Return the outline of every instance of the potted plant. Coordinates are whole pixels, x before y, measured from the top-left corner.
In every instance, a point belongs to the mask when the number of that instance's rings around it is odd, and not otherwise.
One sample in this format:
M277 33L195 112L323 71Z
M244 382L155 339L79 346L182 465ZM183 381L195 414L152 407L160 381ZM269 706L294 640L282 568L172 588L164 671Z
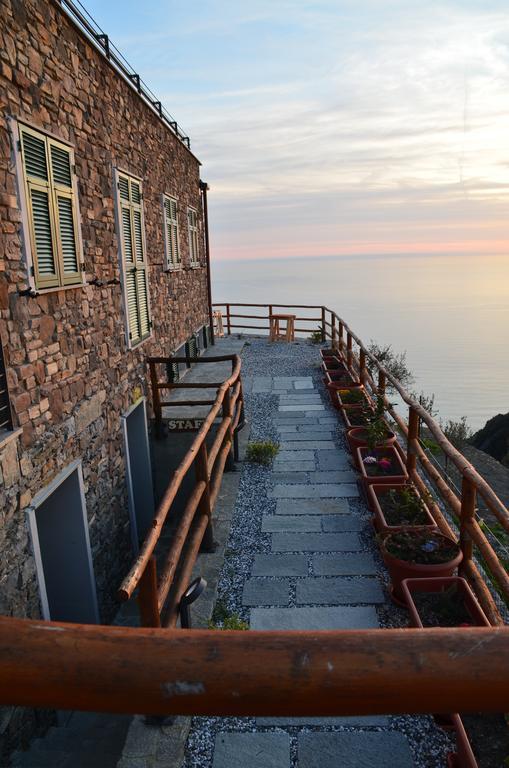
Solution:
M455 576L446 577L418 578L405 579L402 583L402 593L410 614L410 625L416 627L455 627L490 626L490 623L476 599L467 581L463 578Z
M326 384L332 404L338 411L341 407L341 404L338 398L338 392L353 391L358 390L363 394L351 396L353 401L362 402L366 400L363 386L359 381L354 381L350 376L348 381L346 378L340 382L342 383L335 382Z
M339 408L351 407L362 408L369 405L368 399L365 392L363 385L357 384L354 386L346 386L344 385L336 390L336 401Z
M415 528L407 528L396 532L387 534L380 539L381 554L391 577L392 585L392 597L399 605L405 605L401 582L408 578L440 577L451 576L461 561L463 556L459 544L444 535L437 530L431 531Z
M360 404L348 405L341 405L340 412L347 430L351 429L355 427L364 426L368 424L371 417L374 413L373 409L369 406ZM356 392L359 390L352 390L352 392Z
M373 483L380 484L402 484L407 482L408 478L408 474L400 456L394 445L384 447L376 447L372 449L365 447L356 448L354 454L357 466L360 470L363 482L366 487Z
M396 440L396 435L389 427L383 416L385 409L383 397L378 395L376 409L364 426L355 427L347 432L347 440L349 444L351 452L354 453L356 448L361 447L368 447L373 451L376 447L392 445Z
M373 484L368 487L367 492L369 505L375 514L373 519L375 530L379 533L387 533L394 532L407 527L417 527L431 530L437 527L435 522L424 500L415 487L410 484L396 485L381 485Z

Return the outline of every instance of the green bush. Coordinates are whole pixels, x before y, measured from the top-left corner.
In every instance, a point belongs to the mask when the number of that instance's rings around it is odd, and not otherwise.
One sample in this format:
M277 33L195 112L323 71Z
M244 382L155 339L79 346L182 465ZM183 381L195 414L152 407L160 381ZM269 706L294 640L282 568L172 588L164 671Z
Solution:
M275 443L271 441L266 441L264 442L253 442L248 444L246 454L247 461L268 466L277 454L279 450L279 446Z

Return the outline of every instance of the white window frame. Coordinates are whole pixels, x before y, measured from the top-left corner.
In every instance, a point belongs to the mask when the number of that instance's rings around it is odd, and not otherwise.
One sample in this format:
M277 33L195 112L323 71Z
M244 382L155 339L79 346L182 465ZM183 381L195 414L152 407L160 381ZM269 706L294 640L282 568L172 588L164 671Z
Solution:
M150 296L149 266L146 242L145 223L144 213L143 180L131 172L118 167L113 167L113 183L114 185L113 194L115 202L115 217L116 231L118 239L118 251L120 271L120 277L123 299L124 311L126 327L126 344L129 349L136 349L153 336L152 314ZM129 321L129 315L125 264L124 257L124 249L122 219L119 180L120 176L127 176L139 183L141 195L141 227L142 243L147 281L147 296L148 318L150 325L150 333L141 339L133 341L130 336Z
M196 268L200 267L199 238L198 213L196 208L188 205L187 212L188 240L189 246L189 263L191 268ZM195 226L191 225L189 216L190 212L194 213L196 222ZM196 245L196 251L195 258L193 258L193 247L192 245L193 239Z
M179 202L177 197L163 193L162 198L163 225L165 248L165 269L168 271L176 271L182 269L182 258L180 244L180 234L178 218L179 218ZM176 207L176 218L174 222L176 226L176 231L177 257L176 262L171 262L171 252L167 229L167 220L165 204L167 200L174 202Z
M74 146L59 136L26 121L9 116L7 120L12 142L22 226L22 251L27 269L27 283L34 293L49 293L80 288L87 284L85 279L82 232L82 219L80 210L77 180L76 172L72 172L73 207L76 223L75 229L76 237L76 256L80 270L81 280L73 283L65 283L50 287L37 285L35 276L36 266L32 246L30 208L27 198L27 192L21 147L20 125L34 132L42 135L70 150L72 169L75 164Z

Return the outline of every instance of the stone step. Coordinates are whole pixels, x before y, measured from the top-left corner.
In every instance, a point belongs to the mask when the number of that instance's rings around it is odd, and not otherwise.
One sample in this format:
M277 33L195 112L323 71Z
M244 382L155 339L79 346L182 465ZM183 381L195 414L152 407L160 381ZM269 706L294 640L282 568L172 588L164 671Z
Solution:
M317 450L315 454L317 465L317 469L320 471L325 471L336 470L346 468L353 468L351 456L347 452L336 449L336 451L326 450Z
M272 579L250 579L245 582L243 590L242 604L246 606L269 606L276 605L287 606L289 602L290 586L289 581L276 580Z
M360 532L365 526L367 524L356 515L337 515L333 516L323 516L321 519L321 525L323 532L345 532L349 531L354 532Z
M315 575L320 576L376 575L377 571L376 565L373 556L369 553L359 552L361 553L323 554L317 554L313 556L312 561L313 571Z
M325 484L311 484L277 485L271 490L267 494L269 498L284 499L306 499L329 498L355 498L359 496L359 491L357 485L353 483L349 483Z
M312 451L319 450L332 450L337 451L338 449L332 440L323 440L320 438L316 440L288 440L280 443L280 451L303 451L308 450Z
M414 764L408 741L403 734L393 731L386 731L374 732L370 731L352 732L346 732L312 733L301 733L298 737L298 768L366 768L373 765L379 768L411 768Z
M298 531L318 532L322 532L322 518L318 516L300 515L265 515L262 520L262 532L269 532Z
M301 442L332 441L333 436L332 432L324 427L313 431L309 430L298 432L297 431L293 432L284 431L282 434L280 431L280 438L282 441Z
M296 599L297 604L336 605L368 604L383 603L384 599L383 591L377 579L361 578L352 579L337 577L330 578L309 578L300 580L297 584Z
M252 608L250 614L250 629L255 630L320 630L377 628L379 624L376 609L372 606L349 606L333 607L305 606L307 607L283 608Z
M252 570L252 576L295 576L299 577L308 575L308 557L303 554L256 554L254 560Z
M362 545L358 535L352 532L342 533L327 533L277 532L272 534L272 551L278 552L356 552L362 549Z
M351 469L340 470L323 472L322 471L298 472L289 471L285 472L272 472L270 479L275 484L326 484L330 485L335 484L352 483L356 482L358 475Z
M314 460L315 460L314 452L311 450L285 450L280 447L280 449L277 455L274 467L278 466L284 462L288 463L307 462L311 464L311 469L315 468ZM295 469L300 469L300 467L295 466Z
M348 514L352 511L347 500L343 499L279 499L276 504L276 514L285 515L341 515Z
M306 472L315 470L315 462L312 452L308 460L300 460L281 458L280 453L273 464L273 470L278 471L292 470Z
M279 405L278 410L279 413L284 413L301 412L308 413L321 412L325 411L325 406L322 404L288 404L286 405Z
M362 728L379 727L386 727L389 723L389 718L385 716L343 716L341 717L263 717L256 718L256 724L261 727L300 727L304 726L319 727L358 727Z

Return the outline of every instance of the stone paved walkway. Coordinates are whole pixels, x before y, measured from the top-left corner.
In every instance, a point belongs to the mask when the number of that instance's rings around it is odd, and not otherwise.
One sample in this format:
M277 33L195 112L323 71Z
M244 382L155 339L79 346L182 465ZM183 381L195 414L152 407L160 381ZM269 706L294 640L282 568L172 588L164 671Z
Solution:
M336 445L333 433L338 421L328 411L311 377L260 377L253 378L252 393L270 393L279 396L276 424L280 441L280 450L271 470L272 489L268 495L276 501L275 512L271 508L262 517L262 531L271 534L271 552L256 554L250 576L244 584L242 604L250 608L250 628L260 630L291 629L342 629L379 627L376 606L384 600L373 557L364 547L359 533L365 523L350 503L358 498L357 475L351 468L348 453ZM213 768L288 768L295 757L299 768L324 768L377 765L381 768L408 768L414 764L405 735L386 728L390 722L386 717L312 718L288 718L257 718L257 732L218 732L215 742ZM343 726L345 730L331 730L331 726Z

